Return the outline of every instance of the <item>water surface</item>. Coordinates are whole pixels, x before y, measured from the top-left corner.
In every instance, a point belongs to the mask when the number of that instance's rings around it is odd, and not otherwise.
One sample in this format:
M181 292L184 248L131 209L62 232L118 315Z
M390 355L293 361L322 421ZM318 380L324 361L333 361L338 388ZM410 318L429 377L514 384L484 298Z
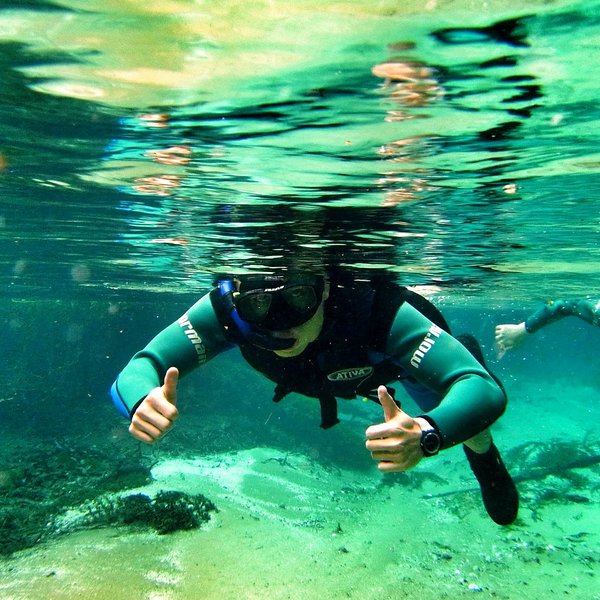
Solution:
M599 281L596 123L598 118L596 77L600 5L596 2L539 2L520 9L502 2L353 3L352 8L334 2L272 3L100 3L56 2L3 3L0 33L2 71L0 209L4 288L17 293L84 286L93 290L194 291L205 288L215 272L278 268L298 255L308 264L320 262L393 272L403 284L431 286L456 299L537 301L555 295L582 295Z

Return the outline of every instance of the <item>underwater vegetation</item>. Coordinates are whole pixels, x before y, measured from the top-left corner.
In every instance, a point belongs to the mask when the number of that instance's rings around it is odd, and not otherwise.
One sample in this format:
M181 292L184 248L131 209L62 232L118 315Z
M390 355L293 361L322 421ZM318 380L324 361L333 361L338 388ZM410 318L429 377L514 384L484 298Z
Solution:
M118 455L111 446L88 445L84 439L77 442L53 440L2 447L0 454L0 554L5 556L77 530L105 527L123 527L153 531L161 535L197 528L208 521L217 509L211 500L200 494L192 495L173 490L162 490L150 496L134 490L153 482L151 469L155 460L154 455L142 453L139 447L121 448ZM600 443L592 441L578 444L557 439L544 442L527 442L506 452L506 460L518 485L523 507L528 509L529 518L535 520L544 518L544 508L552 504L576 503L591 510L600 489ZM452 510L461 515L479 507L479 493L477 488L462 488L423 496L427 501L438 498ZM449 483L439 475L415 471L393 479L384 478L381 485L420 489L425 482ZM285 468L293 468L293 463L286 454L283 458L273 458Z
M549 504L591 504L600 488L597 475L600 470L600 443L591 441L580 444L556 439L545 442L527 442L511 449L506 454L506 461L513 478L518 487L522 506L529 509L533 520L541 519L542 509ZM457 502L455 498L465 496L472 491L474 497L480 491L475 487L446 491L436 494L428 494L422 497L428 499L447 498L452 511L461 512L464 502Z
M176 531L193 529L210 520L210 511L217 511L216 506L207 498L201 494L191 495L178 491L160 491L153 497L143 494L133 494L107 500L98 500L93 503L88 513L93 517L88 521L88 525L102 526L115 525L129 525L152 529L161 534L168 534Z
M600 459L600 443L588 440L581 444L559 440L553 440L546 442L526 443L514 448L507 455L512 464L519 468L514 477L520 489L523 504L528 507L534 520L540 519L542 509L548 504L590 504L594 502L594 495L600 488L597 477L592 476L599 471Z
M151 466L144 457L135 453L126 453L116 462L112 453L100 448L54 442L51 446L44 444L23 447L13 456L3 457L0 466L0 555L8 555L43 542L57 535L68 533L78 529L108 526L126 526L151 528L161 534L198 527L210 518L209 513L217 508L203 495L193 496L174 491L161 491L152 498L143 494L124 495L122 491L143 486L152 481Z

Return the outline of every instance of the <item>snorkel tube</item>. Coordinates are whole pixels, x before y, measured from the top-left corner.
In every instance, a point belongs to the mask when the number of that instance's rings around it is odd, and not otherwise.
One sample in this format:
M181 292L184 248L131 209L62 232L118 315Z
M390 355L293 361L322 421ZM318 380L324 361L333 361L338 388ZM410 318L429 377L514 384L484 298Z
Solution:
M274 351L275 350L284 350L293 346L296 341L292 338L278 338L271 336L268 332L256 330L252 325L242 319L239 315L233 300L233 295L234 289L232 280L219 280L218 287L226 308L239 333L244 340L263 349Z

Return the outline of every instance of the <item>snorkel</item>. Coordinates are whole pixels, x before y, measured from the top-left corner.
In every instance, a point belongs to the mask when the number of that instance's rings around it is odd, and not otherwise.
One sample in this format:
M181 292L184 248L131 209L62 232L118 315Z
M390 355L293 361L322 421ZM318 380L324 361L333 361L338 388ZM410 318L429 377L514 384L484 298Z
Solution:
M235 306L233 299L233 294L234 290L233 281L228 279L218 281L218 288L225 305L226 310L234 323L243 339L250 343L263 349L274 351L277 350L285 350L290 348L295 344L295 339L291 338L277 338L271 335L266 331L261 331L256 329L252 325L241 318Z

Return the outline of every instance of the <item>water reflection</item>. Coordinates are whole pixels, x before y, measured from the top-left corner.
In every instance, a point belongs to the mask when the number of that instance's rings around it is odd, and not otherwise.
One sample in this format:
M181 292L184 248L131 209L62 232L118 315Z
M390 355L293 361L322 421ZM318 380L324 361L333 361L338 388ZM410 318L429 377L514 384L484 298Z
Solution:
M388 108L385 120L389 122L399 122L420 118L428 118L429 114L411 109L425 107L441 98L445 92L436 77L434 68L409 56L395 55L388 60L373 67L372 74L383 79L380 91L391 100L392 106ZM377 183L386 190L383 203L389 207L415 200L425 191L432 191L436 189L430 182L434 175L432 170L409 164L418 162L423 157L430 155L434 135L396 139L381 146L377 154L391 163L389 170L383 172ZM390 45L390 50L415 50L415 44L410 42L399 42Z
M501 203L518 191L507 167L519 157L511 145L511 133L533 112L538 94L523 94L523 77L503 77L519 61L502 58L452 66L428 64L418 58L419 50L415 43L393 42L387 50L392 55L369 70L377 79L349 82L344 86L308 90L292 101L217 111L198 106L177 109L159 119L143 115L122 121L123 133L109 144L103 165L95 174L99 181L119 181L122 190L135 197L120 202L130 224L125 242L136 246L136 259L150 270L179 269L185 264L190 274L199 268L210 271L278 268L308 247L318 248L328 263L409 274L413 284L471 284L488 261L490 252L504 247ZM462 110L480 90L476 87L463 92L464 79L485 78L488 93L493 85L503 97L491 113L495 125L488 129L442 136L431 123L447 112L447 97ZM507 40L510 30L521 30L519 22L496 25ZM457 154L459 145L464 156L449 169L438 164ZM395 130L400 136L377 146L371 130L376 128L382 142ZM164 249L158 256L152 245L181 246L180 250ZM405 131L405 123L419 120L418 126ZM503 156L486 164L485 154ZM448 32L443 33L454 44L460 43ZM540 90L528 76L528 88ZM452 186L461 191L449 200ZM473 188L465 200L464 187ZM515 109L522 116L515 122Z
M563 92L555 72L574 85L583 81L572 67L573 37L593 34L566 28L566 19L586 11L522 17L481 15L460 26L441 9L430 6L432 18L406 10L404 16L360 2L353 16L329 3L282 8L277 3L216 5L182 19L187 2L84 4L71 0L53 4L31 3L3 9L1 66L10 107L0 105L0 183L3 193L0 233L20 242L5 259L14 283L69 275L76 265L86 265L90 272L77 286L168 288L175 285L194 288L220 270L279 268L284 259L314 254L330 263L395 272L404 282L473 291L512 289L537 274L555 288L576 252L587 257L577 270L593 276L592 264L598 264L593 224L588 218L591 199L579 181L594 174L595 141L587 124L595 118L587 83L574 101ZM307 36L298 35L317 14L322 18ZM273 16L273 32L264 33L264 15ZM561 42L564 53L546 51ZM29 212L26 224L21 216L24 202ZM552 225L560 218L564 234Z

